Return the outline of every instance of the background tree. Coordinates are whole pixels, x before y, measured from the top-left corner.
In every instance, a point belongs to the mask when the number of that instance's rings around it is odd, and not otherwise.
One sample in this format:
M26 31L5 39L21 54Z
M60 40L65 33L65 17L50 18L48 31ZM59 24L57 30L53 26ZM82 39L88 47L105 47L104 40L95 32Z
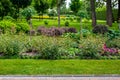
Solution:
M0 16L2 20L3 18L3 17L8 15L8 14L11 10L11 6L12 6L11 2L8 0L1 0L0 3Z
M107 25L112 26L112 11L111 0L107 0L106 4L107 12L106 16L107 15L106 17L107 21Z
M37 11L37 12L40 17L40 12L42 15L43 17L43 13L45 13L45 11L49 8L49 4L48 0L34 0L35 2L34 7Z
M36 10L32 7L28 7L24 9L21 11L22 16L24 16L25 17L27 22L29 22L29 21L31 18L36 12Z
M90 0L91 9L92 19L92 25L93 27L96 26L96 18L95 5L95 0Z
M9 0L12 2L13 6L14 7L16 12L15 16L16 20L19 16L20 8L24 8L30 5L32 1L33 0Z
M71 0L71 2L70 7L72 11L73 11L75 15L77 14L81 6L80 0Z
M57 7L58 19L58 27L60 27L60 8L65 2L65 0L57 0Z
M120 0L118 0L118 20L120 17Z

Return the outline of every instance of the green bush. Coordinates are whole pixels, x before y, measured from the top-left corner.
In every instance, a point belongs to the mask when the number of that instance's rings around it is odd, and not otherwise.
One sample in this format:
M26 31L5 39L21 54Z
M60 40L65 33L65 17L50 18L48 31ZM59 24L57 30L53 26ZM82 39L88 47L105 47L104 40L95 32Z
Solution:
M17 28L17 33L22 32L28 33L30 29L30 25L29 27L28 23L17 23L17 27L16 30Z
M104 43L105 43L106 39L106 38L98 36L94 37L96 36L89 36L86 38L82 38L84 39L80 40L80 46L79 46L81 51L79 55L81 57L79 58L86 59L99 59L101 54L103 50L102 48Z
M19 41L10 41L9 43L8 41L5 52L5 56L10 57L15 56L19 56L19 54L22 50L23 47Z
M120 37L120 31L109 30L108 34L107 32L107 38L108 36L109 40L113 39L118 38Z
M78 42L79 42L80 38L80 32L76 33L67 33L63 35L63 37L70 38Z
M120 38L116 38L111 40L106 41L106 43L107 47L112 48L119 48L120 50Z
M81 22L88 23L89 21L89 20L85 18L81 20L83 21Z
M47 25L48 25L48 21L44 21L44 24Z
M65 26L69 26L69 22L67 20L65 23Z
M86 29L82 29L81 32L83 37L86 37L90 35L92 33L90 31ZM80 32L79 31L79 33L80 33Z
M2 56L5 52L6 48L6 46L3 40L0 40L0 53Z
M2 33L7 33L5 32L14 33L16 32L16 24L10 21L4 20L2 21L0 21L0 28L2 31Z
M73 59L77 58L78 54L80 53L80 49L76 48L71 48L73 47L67 49L61 48L59 48L59 53L60 53L62 58L67 59Z
M49 46L50 45L46 46L42 51L41 56L42 59L52 59L52 60L56 59L60 59L61 55L60 56L59 50L57 45L51 45Z
M22 42L22 40L20 40L16 36L13 35L13 36L10 36L9 34L8 35L3 34L0 36L0 52L2 54L2 56L6 57L6 58L12 58L13 56L16 56L18 58L20 52L22 52L24 48L24 43ZM19 37L21 39L21 37ZM14 36L14 37L13 37Z
M80 58L85 59L99 59L100 57L99 51L96 47L98 46L90 43L87 44L86 45L86 46L82 48L81 49Z
M10 16L6 16L5 15L4 20L6 20L15 21L13 20L15 19Z
M71 22L74 21L73 17L69 17L69 19Z

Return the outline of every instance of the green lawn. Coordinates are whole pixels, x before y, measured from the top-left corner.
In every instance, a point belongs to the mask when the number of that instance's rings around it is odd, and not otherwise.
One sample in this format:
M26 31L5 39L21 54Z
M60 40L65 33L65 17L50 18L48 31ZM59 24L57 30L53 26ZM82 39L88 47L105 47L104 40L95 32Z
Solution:
M49 27L58 26L58 24L57 20L45 19L41 20L37 19L33 19L32 21L34 28L38 27L39 26L44 26ZM80 22L75 21L77 20L72 21L68 20L61 20L61 27L64 27L65 26L65 22L68 21L69 21L69 27L73 27L77 29L78 30L80 30ZM82 22L82 27L85 29L92 30L92 23L90 19L89 22ZM109 27L109 28L114 30L118 30L118 23L113 23L112 27ZM105 24L106 26L106 21L102 20L97 20L97 24ZM49 22L48 23L48 25L45 25L44 22L45 21Z
M42 19L44 20L40 19L41 20L37 19L32 19L32 24L34 28L35 29L36 29L40 26L51 27L57 27L58 25L58 21L57 20L47 19ZM68 20L62 20L61 18L61 27L65 27L65 22L68 21L69 23L69 27L73 27L77 29L78 30L80 30L80 24L81 26L80 22L76 21L77 20L72 21ZM83 20L82 24L82 28L90 30L92 30L93 26L92 28L92 22L90 19L88 22L84 22ZM118 30L118 23L113 23L112 27L109 27L109 29ZM97 24L101 24L106 25L106 21L102 20L97 20ZM21 20L17 21L17 23L22 22L24 23L26 20L23 19L21 22ZM47 21L48 23L48 25L45 25L44 21Z
M0 75L60 75L60 74L64 75L64 74L68 75L73 74L73 75L78 74L76 75L83 74L120 74L120 60L41 60L19 59L0 59Z

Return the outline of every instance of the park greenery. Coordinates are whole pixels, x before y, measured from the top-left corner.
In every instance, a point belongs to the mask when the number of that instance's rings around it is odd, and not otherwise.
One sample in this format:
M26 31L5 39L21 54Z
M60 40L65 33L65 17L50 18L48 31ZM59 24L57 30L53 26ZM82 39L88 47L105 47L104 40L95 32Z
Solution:
M120 30L118 26L119 24L120 13L119 12L119 0L96 0L98 1L92 0L73 0L69 3L69 7L65 7L67 3L66 0L1 0L0 3L0 58L3 59L15 58L16 59L50 59L54 60L57 59L120 59Z

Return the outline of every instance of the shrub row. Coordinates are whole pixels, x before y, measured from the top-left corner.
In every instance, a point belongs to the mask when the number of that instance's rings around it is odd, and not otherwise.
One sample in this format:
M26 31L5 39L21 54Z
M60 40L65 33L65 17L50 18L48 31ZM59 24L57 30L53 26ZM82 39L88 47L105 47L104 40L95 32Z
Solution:
M4 20L2 21L0 21L0 33L16 33L23 32L27 33L30 29L29 25L26 23L16 23L16 24L10 21Z
M76 33L78 31L74 28L62 28L64 27L60 28L53 27L49 28L47 28L40 26L42 27L38 27L37 32L39 34L50 36L59 36L65 33Z
M64 38L65 37L55 37L39 36L35 36L31 38L29 36L21 35L16 36L14 35L6 35L4 34L0 36L0 59L1 57L10 58L14 58L12 57L19 58L27 58L44 59L68 59L72 58L87 59L100 59L104 57L109 58L111 56L115 56L119 58L120 58L120 51L112 53L109 51L106 52L105 49L110 49L114 48L119 50L120 49L120 45L115 46L117 47L107 45L107 47L104 47L104 45L107 40L106 38L99 36L90 36L84 37L80 39L79 38L79 43L78 43L72 39L68 37ZM112 44L111 42L111 45L114 45L119 43L119 39L115 39L117 40Z

